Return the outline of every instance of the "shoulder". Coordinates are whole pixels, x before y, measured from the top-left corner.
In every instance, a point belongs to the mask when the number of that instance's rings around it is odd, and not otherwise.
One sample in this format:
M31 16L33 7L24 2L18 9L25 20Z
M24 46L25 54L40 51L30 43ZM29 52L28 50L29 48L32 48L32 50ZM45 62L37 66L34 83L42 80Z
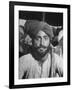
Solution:
M32 56L31 54L25 54L27 55L22 55L24 56L20 57L21 61L23 59L27 59L27 60L33 57Z
M53 55L55 58L56 59L60 58L60 56L58 54L54 53L53 54Z
M63 57L58 55L58 54L55 53L53 54L54 58L55 64L57 67L62 68L63 66Z
M28 64L29 65L34 59L31 54L26 54L28 55L25 55L21 57L20 56L19 63L23 65L26 64L27 65Z
M63 57L55 53L53 53L54 58L57 60L62 60L63 58Z

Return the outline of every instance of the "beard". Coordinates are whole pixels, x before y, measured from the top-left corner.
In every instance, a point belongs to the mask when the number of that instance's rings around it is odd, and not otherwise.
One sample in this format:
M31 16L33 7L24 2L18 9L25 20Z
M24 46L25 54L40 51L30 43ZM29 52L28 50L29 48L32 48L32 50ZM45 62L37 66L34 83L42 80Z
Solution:
M41 48L36 48L36 52L42 56L46 54L48 50L48 48L47 48L39 47Z
M40 57L44 57L50 50L50 44L48 47L44 46L37 47L33 47L33 51L36 55Z

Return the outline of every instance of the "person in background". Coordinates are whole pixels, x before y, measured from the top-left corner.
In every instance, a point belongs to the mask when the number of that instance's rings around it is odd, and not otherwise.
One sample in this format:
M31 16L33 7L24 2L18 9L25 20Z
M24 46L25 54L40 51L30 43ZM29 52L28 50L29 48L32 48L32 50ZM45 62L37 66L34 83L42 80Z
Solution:
M61 57L55 53L53 52L51 44L51 41L54 35L53 36L53 31L51 27L45 22L36 20L27 20L24 27L25 32L32 38L32 45L31 52L19 58L19 79L23 79L34 78L41 78L56 77L62 77L63 75L63 61L62 57Z
M24 53L23 45L24 37L24 32L23 28L24 30L23 26L20 25L19 28L19 57L23 55Z
M62 58L63 56L63 30L60 30L59 34L56 36L55 37L53 40L53 42L55 46L53 46L54 52L61 56Z
M29 35L28 35L24 32L24 28L21 24L19 27L19 57L24 56L22 55L28 54L30 50L29 51L31 44L31 37L30 39Z

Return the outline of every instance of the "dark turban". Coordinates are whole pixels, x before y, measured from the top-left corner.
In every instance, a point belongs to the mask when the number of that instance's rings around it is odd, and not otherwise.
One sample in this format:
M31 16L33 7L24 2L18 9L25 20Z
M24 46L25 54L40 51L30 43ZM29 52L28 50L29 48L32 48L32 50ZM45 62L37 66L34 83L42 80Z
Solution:
M46 22L34 20L27 20L25 24L25 25L24 29L26 33L30 35L31 39L32 38L35 36L36 36L37 33L41 30L45 32L48 36L50 36L51 39L53 36L53 31L51 26L50 28L50 24L49 26Z

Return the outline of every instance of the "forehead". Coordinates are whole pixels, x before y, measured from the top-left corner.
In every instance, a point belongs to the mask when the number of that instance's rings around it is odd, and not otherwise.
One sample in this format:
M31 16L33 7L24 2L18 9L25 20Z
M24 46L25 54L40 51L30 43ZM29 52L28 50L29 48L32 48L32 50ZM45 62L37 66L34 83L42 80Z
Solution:
M48 36L44 31L40 30L37 34L36 36L42 36L40 37L44 36Z

